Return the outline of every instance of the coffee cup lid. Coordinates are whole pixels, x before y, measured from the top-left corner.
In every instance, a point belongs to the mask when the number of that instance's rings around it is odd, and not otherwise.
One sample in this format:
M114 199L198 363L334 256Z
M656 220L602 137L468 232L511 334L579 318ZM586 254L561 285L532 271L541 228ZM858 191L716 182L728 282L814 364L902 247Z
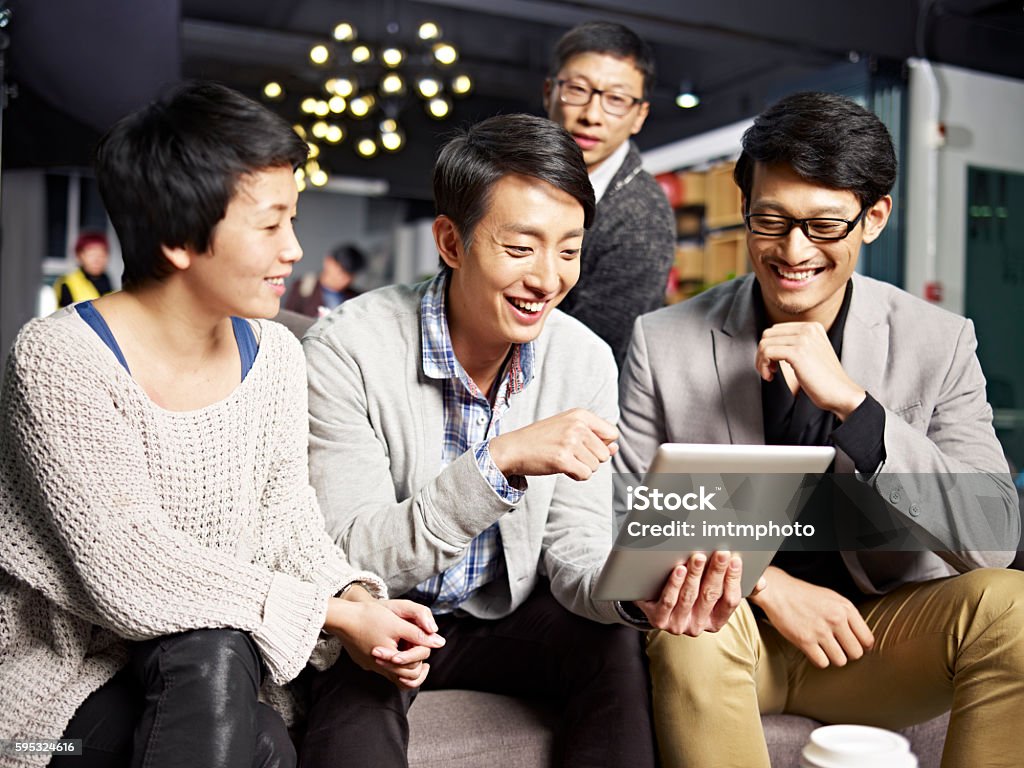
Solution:
M864 765L873 768L916 768L918 764L916 757L910 751L909 742L903 736L884 729L858 725L829 725L815 729L803 751L803 763L810 768L859 768Z

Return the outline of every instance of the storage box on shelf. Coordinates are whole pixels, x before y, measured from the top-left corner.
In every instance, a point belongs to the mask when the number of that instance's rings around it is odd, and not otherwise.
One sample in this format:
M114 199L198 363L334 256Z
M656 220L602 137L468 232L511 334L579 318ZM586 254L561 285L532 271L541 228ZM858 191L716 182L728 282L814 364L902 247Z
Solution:
M677 230L677 245L671 292L667 297L669 304L686 299L715 284L746 273L747 262L740 193L732 178L734 163L726 162L715 165L704 171L687 170L659 175L658 179L676 212Z

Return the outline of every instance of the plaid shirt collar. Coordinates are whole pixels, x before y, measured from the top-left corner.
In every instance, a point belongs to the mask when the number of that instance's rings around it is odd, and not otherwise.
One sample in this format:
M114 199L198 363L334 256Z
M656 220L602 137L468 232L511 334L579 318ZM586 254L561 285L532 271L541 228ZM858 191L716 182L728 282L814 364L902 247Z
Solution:
M460 379L474 395L479 392L456 358L452 345L446 316L445 299L449 270L443 267L432 280L422 298L420 307L422 352L422 365L425 376L435 379ZM532 381L534 365L534 342L513 345L507 376L507 384L504 391L504 399L523 390Z

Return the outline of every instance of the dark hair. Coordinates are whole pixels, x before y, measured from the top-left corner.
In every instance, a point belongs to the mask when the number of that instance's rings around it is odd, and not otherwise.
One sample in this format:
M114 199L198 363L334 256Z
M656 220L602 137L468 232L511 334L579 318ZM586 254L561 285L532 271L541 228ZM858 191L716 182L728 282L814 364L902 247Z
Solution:
M801 92L784 98L761 113L742 137L743 150L734 170L734 178L749 205L755 164L787 163L802 179L830 188L854 192L863 207L871 205L890 192L896 180L897 162L891 138L885 126L875 114L845 96L816 92Z
M524 114L494 116L460 131L442 147L433 171L433 189L436 214L448 216L454 223L466 248L470 244L475 226L489 206L491 188L504 176L515 174L536 178L548 183L576 199L584 209L584 228L590 228L595 212L595 198L581 150L568 132L556 123L545 118Z
M327 257L332 259L343 269L350 274L354 275L360 272L364 269L366 260L365 256L361 250L350 244L342 244L337 246L328 253Z
M282 118L230 88L211 82L187 82L170 90L155 102L123 118L100 140L96 156L96 171L100 192L121 244L124 263L123 286L128 287L165 276L171 271L160 246L188 247L200 253L208 249L215 227L224 216L241 178L250 173L283 166L295 167L306 159L309 147Z
M630 29L620 24L606 21L589 21L576 26L563 35L556 45L550 68L549 77L556 77L567 61L575 56L585 53L607 54L618 58L631 60L643 75L643 99L649 100L655 84L655 63L653 51L647 43Z
M77 257L84 249L93 245L100 245L109 250L109 244L107 236L101 232L93 230L85 230L80 233L76 240L74 247L74 252Z

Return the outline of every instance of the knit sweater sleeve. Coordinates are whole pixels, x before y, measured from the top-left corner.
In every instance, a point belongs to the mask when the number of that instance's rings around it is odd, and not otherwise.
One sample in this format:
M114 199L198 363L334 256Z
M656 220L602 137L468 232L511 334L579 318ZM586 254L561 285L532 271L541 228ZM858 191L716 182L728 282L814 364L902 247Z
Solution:
M136 407L132 381L95 351L83 350L83 338L66 335L50 321L34 321L23 329L8 360L0 405L2 420L2 503L4 519L10 522L0 557L0 566L64 610L133 641L199 628L230 627L252 633L275 683L294 678L308 660L323 624L329 588L237 557L232 552L203 545L170 524L155 480L162 468L151 465L147 443L161 438ZM209 440L232 439L211 425Z

